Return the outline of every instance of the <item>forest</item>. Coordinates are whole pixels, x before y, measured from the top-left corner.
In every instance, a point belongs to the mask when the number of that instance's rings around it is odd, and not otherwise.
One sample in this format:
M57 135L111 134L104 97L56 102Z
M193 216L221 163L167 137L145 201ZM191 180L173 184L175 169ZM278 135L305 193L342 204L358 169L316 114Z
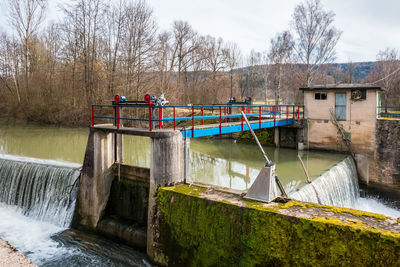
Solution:
M238 100L249 96L260 102L295 104L302 104L302 95L298 88L313 84L366 82L376 84L385 88L382 100L384 105L400 105L400 54L396 48L384 48L377 52L376 61L370 64L367 73L355 75L365 63L348 62L343 64L335 64L336 46L343 32L334 26L335 14L325 9L319 0L306 0L294 7L288 30L278 33L265 44L265 51L252 51L245 56L234 40L223 40L220 36L200 35L187 21L175 20L166 31L160 30L150 4L143 0L74 0L60 6L58 21L48 21L47 1L41 0L7 0L8 23L0 34L0 116L9 119L20 119L33 122L68 125L89 125L90 107L94 103L110 104L114 94L124 95L130 100L142 100L146 93L158 96L163 93L171 104L224 104L234 95Z

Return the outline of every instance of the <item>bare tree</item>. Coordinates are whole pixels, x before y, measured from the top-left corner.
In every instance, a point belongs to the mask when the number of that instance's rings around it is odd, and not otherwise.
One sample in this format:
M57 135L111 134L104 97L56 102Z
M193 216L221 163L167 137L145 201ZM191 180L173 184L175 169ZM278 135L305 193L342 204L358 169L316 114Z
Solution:
M0 75L1 83L12 95L14 97L16 96L19 105L21 102L20 84L19 80L21 65L20 46L16 40L10 39L3 33L1 37L0 46L0 62L1 66Z
M377 56L377 61L374 65L373 69L369 76L367 77L367 81L377 84L381 86L385 89L384 93L382 95L382 104L387 105L400 105L400 75L399 77L400 69L400 55L398 50L393 48L387 48L379 52Z
M107 25L106 26L106 33L105 33L107 40L107 59L106 61L108 81L108 90L113 96L115 92L115 79L117 64L118 57L120 50L122 34L124 33L123 28L125 21L126 17L124 13L124 1L120 0L118 5L112 5L107 9L105 13Z
M279 101L281 97L282 78L284 77L284 73L287 68L287 65L291 62L294 44L294 42L290 32L286 31L278 34L271 40L270 45L270 50L268 54L268 57L270 65L270 78L272 81L272 87L274 94L275 104L279 104Z
M23 59L25 82L25 89L28 96L29 92L29 85L30 63L30 55L32 48L31 46L35 33L36 35L43 20L45 15L45 7L48 1L42 0L9 0L9 20L11 24L16 32L19 38L23 48Z
M249 55L247 59L247 67L244 71L244 79L241 80L240 84L241 94L241 98L243 99L245 95L254 98L257 94L256 90L262 87L264 82L260 74L259 69L261 62L262 58L262 54L260 52L256 52L252 50Z
M293 19L291 24L296 37L296 42L295 49L299 62L305 65L305 77L304 82L308 87L313 81L313 75L317 72L320 65L331 62L335 57L335 47L341 35L341 31L337 30L333 25L335 14L331 11L325 11L320 1L321 0L305 0L305 1L296 6L293 15Z
M233 70L240 65L241 59L241 53L240 49L236 43L232 42L231 42L226 45L226 46L225 50L227 54L226 56L227 64L228 69L229 67L230 73L230 98L234 97L233 96Z
M125 8L126 12L126 35L124 38L124 51L126 90L126 94L131 94L132 86L133 84L135 86L136 98L138 101L139 97L139 93L144 89L146 84L148 81L145 74L150 68L155 47L155 40L157 27L153 18L153 10L147 5L145 1L136 1L138 2L128 4Z
M180 90L180 86L182 75L183 70L190 68L187 64L191 64L191 60L187 58L193 51L197 49L197 43L198 42L194 41L197 35L189 24L185 21L175 21L173 24L173 57L172 55L173 64L170 66L176 66L177 76L177 90Z

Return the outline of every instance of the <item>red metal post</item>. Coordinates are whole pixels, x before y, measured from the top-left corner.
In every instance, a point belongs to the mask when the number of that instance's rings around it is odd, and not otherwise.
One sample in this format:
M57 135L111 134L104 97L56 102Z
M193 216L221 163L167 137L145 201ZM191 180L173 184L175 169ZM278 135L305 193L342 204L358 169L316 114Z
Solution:
M201 114L203 118L204 116L204 107L201 108ZM204 125L204 117L201 121L202 125Z
M300 106L297 106L297 119L299 119L300 115Z
M118 106L116 109L117 116L116 121L117 119L116 123L117 125L117 129L119 129L120 123L119 108Z
M227 123L227 119L226 114L227 116L227 109L225 105L224 109L224 113L225 117L224 122Z
M293 105L292 109L293 109L292 113L293 112L292 116L293 120L295 117L295 107Z
M91 125L93 128L94 124L94 107L92 104L91 109Z
M248 107L248 112L246 113L250 114L251 112L251 106L249 102Z
M273 114L274 124L274 128L276 125L276 106L274 106L273 109Z
M159 124L159 129L162 129L163 127L163 120L162 122L163 118L163 109L161 106L159 109L159 121L160 119Z
M192 138L194 138L194 106L192 106Z
M259 129L261 129L261 106L259 106Z
M175 107L173 107L173 118L174 130L176 130L176 126L175 115Z
M221 126L222 120L222 108L220 105L219 109L220 113L220 122L219 126L220 136L222 132Z
M152 131L152 111L151 104L149 104L149 131Z

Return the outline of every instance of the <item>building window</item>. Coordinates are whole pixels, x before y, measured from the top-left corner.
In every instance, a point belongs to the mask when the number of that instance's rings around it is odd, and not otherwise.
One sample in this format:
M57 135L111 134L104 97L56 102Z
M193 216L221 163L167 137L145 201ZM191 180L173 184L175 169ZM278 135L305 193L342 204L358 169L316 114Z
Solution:
M327 98L327 93L315 93L315 100L326 100Z

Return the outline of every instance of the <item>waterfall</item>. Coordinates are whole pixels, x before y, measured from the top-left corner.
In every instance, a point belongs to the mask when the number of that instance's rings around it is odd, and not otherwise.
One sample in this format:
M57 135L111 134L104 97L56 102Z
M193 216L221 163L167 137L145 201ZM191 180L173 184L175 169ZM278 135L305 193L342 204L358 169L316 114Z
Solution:
M348 207L354 207L359 199L359 189L356 168L354 161L351 157L348 157L324 173L311 183L306 185L297 191L290 194L290 197L301 201L317 203L325 205Z
M0 155L0 203L15 206L23 214L36 220L45 221L61 227L67 227L70 225L74 211L80 171L80 166L76 165L26 158L17 157L6 155Z

